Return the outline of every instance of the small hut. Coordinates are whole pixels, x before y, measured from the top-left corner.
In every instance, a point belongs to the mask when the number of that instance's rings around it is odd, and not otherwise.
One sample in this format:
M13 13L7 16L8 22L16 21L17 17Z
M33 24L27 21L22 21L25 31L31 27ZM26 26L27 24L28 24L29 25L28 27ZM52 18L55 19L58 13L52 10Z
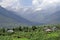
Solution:
M52 30L51 29L47 29L44 31L48 32L52 32Z
M48 27L45 27L43 30L46 32L52 32L52 29Z
M55 31L60 29L57 27L53 27L52 30Z
M7 30L8 33L13 33L15 31L11 30Z

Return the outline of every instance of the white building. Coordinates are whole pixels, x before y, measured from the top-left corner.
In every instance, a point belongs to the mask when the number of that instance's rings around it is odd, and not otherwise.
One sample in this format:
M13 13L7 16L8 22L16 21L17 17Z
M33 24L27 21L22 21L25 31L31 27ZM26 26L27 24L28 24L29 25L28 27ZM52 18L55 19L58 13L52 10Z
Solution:
M15 31L11 30L7 30L8 33L13 33Z

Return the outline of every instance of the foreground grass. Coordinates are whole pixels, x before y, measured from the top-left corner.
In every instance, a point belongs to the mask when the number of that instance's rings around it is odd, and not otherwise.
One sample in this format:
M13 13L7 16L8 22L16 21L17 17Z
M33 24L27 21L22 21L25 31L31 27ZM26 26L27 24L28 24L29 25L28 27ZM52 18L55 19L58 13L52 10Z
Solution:
M17 39L19 38L15 38L12 40L30 40L26 38L21 38Z
M22 32L19 33L18 31L17 33L10 36L11 35L7 36L0 36L0 40L60 40L60 31L58 31L50 33L46 33L42 31L41 32L35 31L37 32L32 32L32 36L31 33L27 32L26 33ZM18 38L19 35L21 38Z
M18 38L10 36L0 36L0 40L30 40L27 38Z
M2 35L4 34L0 35L0 40L60 40L60 30L58 30L51 32L47 32L43 31L43 28L45 27L40 27L35 30L33 31L26 31L28 32L22 31L14 31L16 32L12 34L5 32L4 35Z

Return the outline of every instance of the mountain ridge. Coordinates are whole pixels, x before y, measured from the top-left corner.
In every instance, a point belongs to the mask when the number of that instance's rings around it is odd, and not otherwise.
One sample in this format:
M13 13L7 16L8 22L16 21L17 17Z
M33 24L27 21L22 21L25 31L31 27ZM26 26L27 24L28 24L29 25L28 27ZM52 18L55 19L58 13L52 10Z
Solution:
M40 25L40 23L32 22L20 16L16 15L16 12L10 11L0 6L0 16L1 14L0 19L0 24L4 23L8 23L6 24L10 23L14 23L18 24L19 23L23 25Z

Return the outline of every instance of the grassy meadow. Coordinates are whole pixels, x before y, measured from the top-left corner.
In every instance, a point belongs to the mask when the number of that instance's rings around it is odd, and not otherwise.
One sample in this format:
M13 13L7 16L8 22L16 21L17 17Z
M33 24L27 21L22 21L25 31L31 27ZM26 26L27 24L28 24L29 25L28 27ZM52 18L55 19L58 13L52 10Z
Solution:
M4 29L6 28L0 28L0 40L60 40L60 25L43 25L41 26L37 26L25 27L20 26L15 28L9 29L10 28ZM15 32L6 32L9 30L13 30ZM52 28L56 27L56 30L55 28L53 32ZM51 31L45 31L48 29L51 29ZM46 29L44 29L45 27Z

